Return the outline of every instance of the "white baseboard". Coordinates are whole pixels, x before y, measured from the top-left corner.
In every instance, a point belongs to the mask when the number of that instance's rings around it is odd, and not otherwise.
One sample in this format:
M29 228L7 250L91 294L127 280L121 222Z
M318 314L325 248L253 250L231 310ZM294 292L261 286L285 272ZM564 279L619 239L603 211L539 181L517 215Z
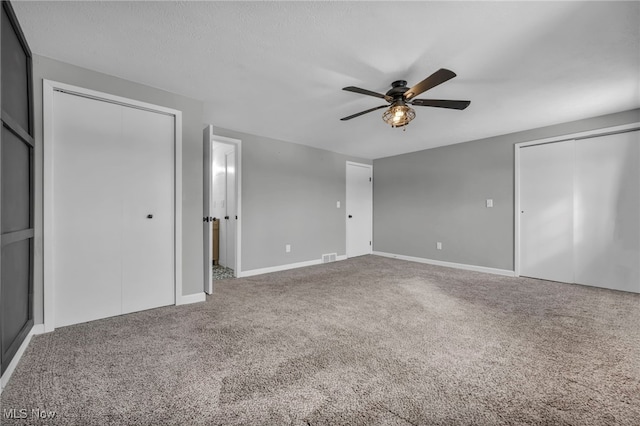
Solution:
M315 265L322 264L322 259L301 262L270 267L255 269L246 271L242 271L238 273L238 278L247 277L269 273L277 272L282 271ZM336 255L336 261L341 261L347 259L347 255Z
M186 295L181 296L179 300L177 301L176 305L183 305L187 304L198 303L206 301L206 294L203 292L199 293L197 293L189 295L184 296Z
M0 379L0 394L8 383L11 376L29 344L31 339L34 335L41 334L45 333L45 329L43 324L35 324L32 328L26 337L7 368L4 373Z
M456 263L422 258L402 255L375 251L372 254L385 257L394 258L421 263L454 268L459 269L481 272L513 277L516 276L514 271L480 266Z

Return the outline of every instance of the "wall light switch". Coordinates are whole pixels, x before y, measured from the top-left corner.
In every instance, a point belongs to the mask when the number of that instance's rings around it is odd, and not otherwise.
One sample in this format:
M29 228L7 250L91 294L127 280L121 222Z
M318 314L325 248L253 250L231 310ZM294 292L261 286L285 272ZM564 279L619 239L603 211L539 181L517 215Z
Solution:
M286 244L285 247L285 252L287 253L291 252L291 246L290 244Z
M436 245L436 249L438 250L442 250L442 244L441 242L437 242Z
M340 201L337 201L336 206L338 208L340 208Z
M489 208L493 207L493 199L486 199L486 207Z

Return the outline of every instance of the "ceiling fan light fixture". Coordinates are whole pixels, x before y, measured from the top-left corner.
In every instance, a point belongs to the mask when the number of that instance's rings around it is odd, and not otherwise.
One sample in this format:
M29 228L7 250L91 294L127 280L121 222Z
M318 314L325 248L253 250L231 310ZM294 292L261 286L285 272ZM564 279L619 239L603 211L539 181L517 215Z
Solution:
M415 117L415 111L411 108L404 104L395 104L383 113L382 119L393 128L402 127L408 125Z

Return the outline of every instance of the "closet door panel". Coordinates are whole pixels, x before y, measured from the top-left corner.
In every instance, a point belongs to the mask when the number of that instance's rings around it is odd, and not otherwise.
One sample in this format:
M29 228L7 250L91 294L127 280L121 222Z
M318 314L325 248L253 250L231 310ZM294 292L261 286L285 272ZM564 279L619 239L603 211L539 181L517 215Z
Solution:
M0 104L1 108L0 165L0 253L0 373L5 373L33 326L33 259L34 225L33 221L34 159L33 103L31 62L31 53L10 2L3 0L0 9L0 69Z
M576 283L636 292L640 292L640 131L636 131L581 140L576 143L575 196L575 265Z
M54 95L53 162L54 175L53 182L54 203L53 210L53 263L55 290L54 298L56 327L117 315L121 314L121 233L124 210L122 192L124 187L122 152L126 152L121 139L121 106L93 100L56 91Z
M521 147L520 158L520 181L521 249L520 256L521 266L520 275L525 276L562 282L573 283L573 164L574 158L573 141Z
M30 228L30 216L31 202L30 197L31 173L31 147L5 127L2 127L1 160L1 194L2 198L1 209L1 230L2 234Z
M30 58L30 54L22 43L16 30L9 19L9 15L3 11L2 13L1 32L1 56L2 70L1 74L2 94L2 110L7 113L21 128L29 132L31 128L30 124L30 95L29 90L30 66L29 62Z
M1 263L0 268L3 281L10 280L13 285L4 287L2 297L0 301L0 311L2 327L2 348L6 351L16 352L17 346L23 342L18 338L24 326L30 319L30 307L32 302L30 293L31 245L30 240L24 239L13 243L5 245L2 249Z
M173 304L175 300L174 273L174 136L174 117L137 109L122 107L122 139L127 146L124 161L125 173L128 178L128 184L123 188L124 206L122 237L123 243L122 268L122 306L125 313Z

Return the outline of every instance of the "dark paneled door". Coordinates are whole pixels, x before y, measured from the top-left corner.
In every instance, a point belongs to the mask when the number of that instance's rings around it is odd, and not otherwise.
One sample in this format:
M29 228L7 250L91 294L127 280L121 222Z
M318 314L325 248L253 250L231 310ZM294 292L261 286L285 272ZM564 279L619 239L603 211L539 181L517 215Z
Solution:
M20 28L10 3L3 1L0 25L1 48L0 87L1 121L2 121L0 159L0 327L1 371L4 372L33 325L33 243L34 237L33 220L33 153L34 149L33 128L33 102L31 53Z

